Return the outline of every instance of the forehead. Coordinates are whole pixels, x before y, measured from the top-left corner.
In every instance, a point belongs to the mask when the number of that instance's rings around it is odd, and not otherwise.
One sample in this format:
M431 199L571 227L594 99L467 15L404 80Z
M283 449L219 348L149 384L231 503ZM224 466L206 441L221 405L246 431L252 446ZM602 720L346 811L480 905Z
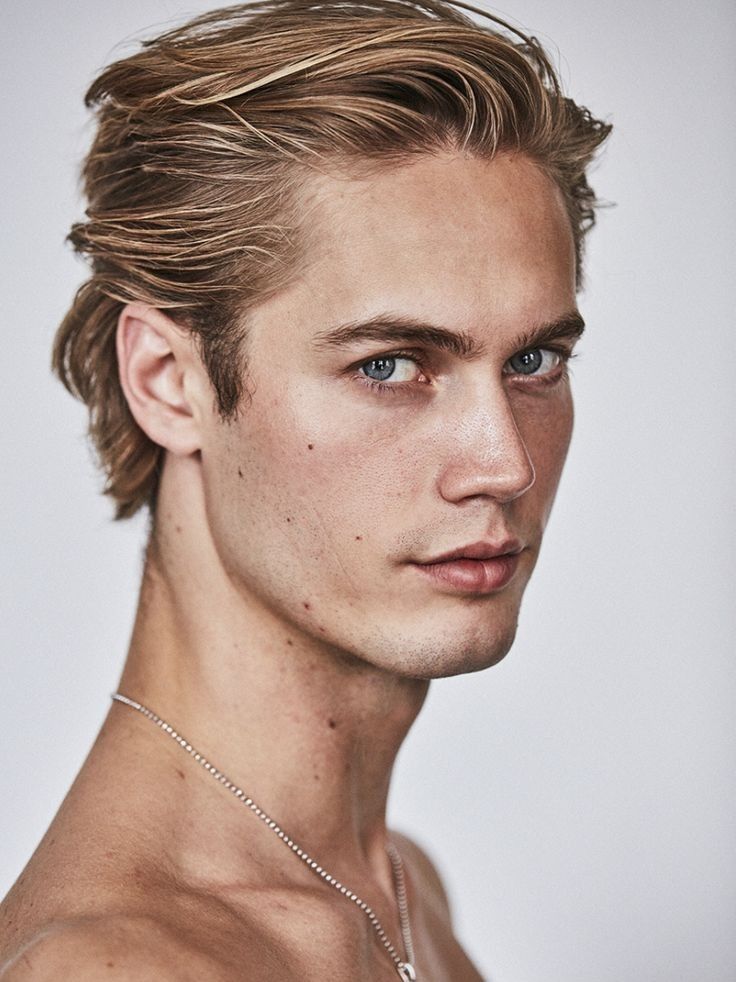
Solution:
M315 331L345 320L369 319L387 311L468 331L485 324L516 329L551 320L575 307L575 255L570 224L560 190L540 168L524 156L498 156L491 161L449 154L425 157L364 176L317 176L306 189L303 212L303 268L294 283L266 305L285 326L315 320Z

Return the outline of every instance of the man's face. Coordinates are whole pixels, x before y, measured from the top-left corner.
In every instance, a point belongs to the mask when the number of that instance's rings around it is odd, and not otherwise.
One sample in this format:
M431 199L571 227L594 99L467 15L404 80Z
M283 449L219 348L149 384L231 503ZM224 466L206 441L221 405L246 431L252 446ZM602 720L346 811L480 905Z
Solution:
M535 564L570 439L573 413L564 357L575 342L575 273L573 239L559 190L528 158L505 156L488 161L449 155L422 158L365 179L318 178L310 198L308 263L297 280L248 315L249 399L236 422L224 424L213 414L203 441L202 463L208 518L217 551L242 597L286 638L298 634L399 674L428 678L481 669L501 659L513 641L523 591ZM477 543L517 552L515 559L467 559L430 566L427 561ZM539 341L539 332L552 324L558 337Z

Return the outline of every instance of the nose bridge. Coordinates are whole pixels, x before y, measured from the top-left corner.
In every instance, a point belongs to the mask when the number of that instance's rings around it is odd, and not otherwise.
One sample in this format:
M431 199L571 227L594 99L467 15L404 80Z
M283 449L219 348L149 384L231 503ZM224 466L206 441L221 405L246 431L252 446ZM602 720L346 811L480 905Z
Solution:
M501 382L490 386L487 382L471 389L457 406L457 413L452 414L450 439L445 442L445 459L441 470L440 493L448 500L457 501L471 496L485 495L504 501L512 500L525 492L533 485L535 478L534 466L517 423L507 394Z

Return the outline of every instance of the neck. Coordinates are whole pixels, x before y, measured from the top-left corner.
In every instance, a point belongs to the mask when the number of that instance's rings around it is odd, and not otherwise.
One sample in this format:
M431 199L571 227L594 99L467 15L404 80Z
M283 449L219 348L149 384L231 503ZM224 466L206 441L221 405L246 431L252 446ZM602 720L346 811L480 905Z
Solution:
M216 555L205 524L187 513L187 498L177 494L178 509L160 508L148 548L139 604L129 654L119 687L122 693L148 707L172 725L275 819L303 847L327 866L385 870L385 813L391 774L396 755L427 694L428 682L390 674L299 630L231 580ZM207 814L189 813L189 822L207 824L222 802L214 787L202 788ZM234 852L223 865L229 868L243 842L241 816L219 845Z

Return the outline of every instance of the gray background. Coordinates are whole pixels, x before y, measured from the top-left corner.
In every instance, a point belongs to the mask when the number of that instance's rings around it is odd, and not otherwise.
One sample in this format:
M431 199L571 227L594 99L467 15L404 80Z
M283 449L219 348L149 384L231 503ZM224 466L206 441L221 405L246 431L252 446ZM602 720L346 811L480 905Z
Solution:
M590 326L573 369L578 415L573 447L538 569L526 598L517 645L500 665L480 675L438 682L400 757L391 803L392 823L414 833L437 858L452 895L459 933L487 976L497 982L732 982L736 976L736 783L734 779L734 555L731 517L734 395L734 62L736 15L727 0L700 4L595 0L521 0L507 13L551 46L572 95L615 122L616 132L593 180L598 192L617 206L604 212L590 244L587 287L580 304ZM49 2L8 5L3 17L2 292L2 622L0 692L0 894L13 882L46 828L97 733L126 650L141 563L144 523L113 524L84 438L85 413L49 375L51 336L84 272L62 240L81 210L75 173L90 134L82 106L82 92L103 63L130 50L119 41L214 5L203 1Z

